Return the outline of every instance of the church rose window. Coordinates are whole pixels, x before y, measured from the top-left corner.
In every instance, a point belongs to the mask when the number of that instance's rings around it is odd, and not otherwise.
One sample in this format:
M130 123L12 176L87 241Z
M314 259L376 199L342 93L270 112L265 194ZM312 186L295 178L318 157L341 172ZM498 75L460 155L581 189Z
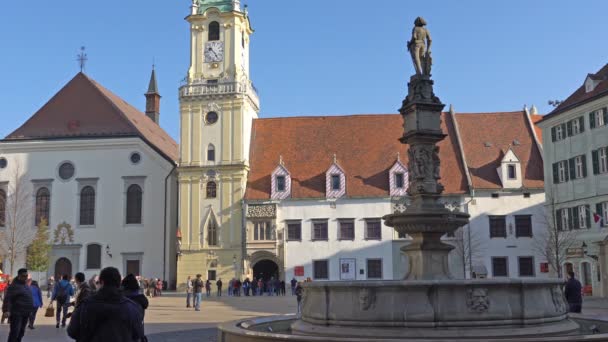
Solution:
M71 179L74 175L75 169L73 164L69 162L65 162L60 165L59 170L59 177L63 180L67 180Z
M90 186L86 186L81 190L80 199L80 225L95 225L95 192L94 188Z
M143 193L141 187L138 185L134 184L128 187L127 194L127 210L126 224L141 224L142 210L142 195Z
M130 161L134 164L138 164L141 160L141 155L139 153L135 152L133 153L132 153L130 157Z
M46 219L48 223L50 219L50 191L45 187L43 187L38 190L36 194L35 211L35 225L38 226L42 219Z

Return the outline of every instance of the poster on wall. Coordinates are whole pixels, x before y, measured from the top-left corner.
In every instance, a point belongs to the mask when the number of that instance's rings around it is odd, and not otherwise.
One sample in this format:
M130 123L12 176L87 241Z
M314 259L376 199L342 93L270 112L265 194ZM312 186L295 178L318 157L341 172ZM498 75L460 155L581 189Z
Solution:
M355 280L356 278L356 259L352 258L343 259L340 259L340 279L343 280Z
M297 277L303 277L304 275L304 266L295 266L294 271L294 275Z

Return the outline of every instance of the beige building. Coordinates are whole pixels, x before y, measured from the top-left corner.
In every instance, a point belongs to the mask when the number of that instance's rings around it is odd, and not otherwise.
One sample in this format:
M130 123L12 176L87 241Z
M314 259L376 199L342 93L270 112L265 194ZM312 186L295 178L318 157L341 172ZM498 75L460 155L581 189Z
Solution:
M190 25L191 37L191 61L185 84L180 89L180 156L178 172L179 184L179 214L177 278L178 288L183 285L188 275L202 274L207 279L240 277L243 273L243 228L242 204L249 167L248 158L252 124L259 110L259 99L249 77L249 39L253 31L246 13L242 10L238 1L210 1L200 5L193 4L191 14L186 19Z

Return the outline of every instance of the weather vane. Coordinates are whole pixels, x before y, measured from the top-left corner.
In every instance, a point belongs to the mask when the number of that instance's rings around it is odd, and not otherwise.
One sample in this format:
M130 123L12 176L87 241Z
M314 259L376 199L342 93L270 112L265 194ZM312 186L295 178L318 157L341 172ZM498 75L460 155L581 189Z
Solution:
M77 60L79 63L81 72L83 72L85 68L86 63L88 60L87 54L85 52L86 49L83 45L80 50L81 50L80 54L77 55Z

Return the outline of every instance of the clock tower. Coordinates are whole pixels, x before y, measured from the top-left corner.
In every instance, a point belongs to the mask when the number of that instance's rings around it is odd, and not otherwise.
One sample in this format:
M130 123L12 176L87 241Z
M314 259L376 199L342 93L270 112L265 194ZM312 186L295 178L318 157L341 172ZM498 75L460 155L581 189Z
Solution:
M243 272L244 234L242 205L249 166L248 162L252 123L259 113L259 99L250 79L249 66L249 39L252 31L246 8L242 8L239 0L193 0L190 14L186 19L190 28L190 65L184 83L179 89L180 111L180 158L178 170L179 186L179 252L177 270L177 287L182 288L187 277L201 273L205 279L223 278L225 282L234 277L240 278Z

